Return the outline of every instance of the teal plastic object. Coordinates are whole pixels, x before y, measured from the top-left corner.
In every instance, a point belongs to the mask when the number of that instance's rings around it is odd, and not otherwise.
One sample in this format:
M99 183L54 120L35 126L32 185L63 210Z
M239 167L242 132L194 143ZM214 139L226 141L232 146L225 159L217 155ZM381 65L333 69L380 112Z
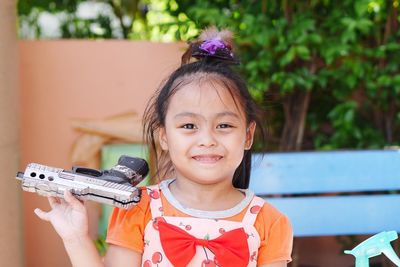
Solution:
M345 250L344 253L353 255L356 259L355 267L369 267L369 258L383 254L391 260L396 266L400 266L400 260L391 246L390 242L397 239L398 235L396 231L384 231L373 236L364 241L351 250Z

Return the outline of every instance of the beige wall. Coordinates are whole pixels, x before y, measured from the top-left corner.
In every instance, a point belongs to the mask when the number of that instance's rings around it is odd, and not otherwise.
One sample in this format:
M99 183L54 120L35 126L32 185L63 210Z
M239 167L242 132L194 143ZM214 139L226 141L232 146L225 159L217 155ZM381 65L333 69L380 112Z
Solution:
M18 122L19 118L18 109L18 55L16 25L16 0L2 0L0 3L0 175L0 197L1 209L0 232L0 266L17 267L21 267L23 263L21 215L21 195L14 178L15 174L18 169L19 153Z
M178 66L182 50L182 44L159 44L143 42L116 41L19 41L20 59L21 97L20 101L21 113L21 137L22 149L21 169L28 163L33 162L69 169L71 165L70 158L70 150L79 133L72 131L70 122L71 118L102 118L128 111L135 111L141 115L144 109L146 101L158 86L162 79ZM48 210L47 199L31 193L23 193L26 261L26 266L37 267L70 266L61 241L48 223L41 221L34 215L33 210L37 207Z

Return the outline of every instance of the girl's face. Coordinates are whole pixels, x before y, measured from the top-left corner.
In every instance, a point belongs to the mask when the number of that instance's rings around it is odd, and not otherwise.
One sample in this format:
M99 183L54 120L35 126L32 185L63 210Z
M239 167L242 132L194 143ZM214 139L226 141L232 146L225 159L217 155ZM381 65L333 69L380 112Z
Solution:
M244 112L239 103L238 99L234 100L228 89L214 83L204 82L202 84L194 83L189 84L177 90L170 100L165 120L165 128L160 129L160 144L163 150L168 151L178 179L188 179L193 182L201 184L214 184L222 182L231 184L234 172L242 160L245 149L251 149L255 128L255 121L247 125Z

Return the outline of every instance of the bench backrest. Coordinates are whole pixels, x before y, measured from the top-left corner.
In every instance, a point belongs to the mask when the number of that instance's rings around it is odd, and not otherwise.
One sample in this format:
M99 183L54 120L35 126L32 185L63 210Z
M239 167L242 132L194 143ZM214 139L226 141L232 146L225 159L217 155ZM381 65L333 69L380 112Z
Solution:
M373 234L383 231L393 230L400 231L400 150L368 150L364 151L305 152L259 154L254 156L250 184L250 189L283 212L289 217L292 223L295 236L349 235L356 234Z

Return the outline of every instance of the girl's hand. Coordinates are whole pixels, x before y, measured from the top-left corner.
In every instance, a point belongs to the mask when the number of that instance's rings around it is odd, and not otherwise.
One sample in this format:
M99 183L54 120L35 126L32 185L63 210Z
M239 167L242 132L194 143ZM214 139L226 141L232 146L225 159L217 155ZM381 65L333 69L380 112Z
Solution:
M64 243L78 241L88 236L88 220L87 211L85 207L82 202L76 199L67 189L64 194L64 199L53 197L48 197L51 208L50 212L45 212L39 209L38 208L34 210L35 214L41 219L45 221L49 221L51 223L58 234L62 239Z

